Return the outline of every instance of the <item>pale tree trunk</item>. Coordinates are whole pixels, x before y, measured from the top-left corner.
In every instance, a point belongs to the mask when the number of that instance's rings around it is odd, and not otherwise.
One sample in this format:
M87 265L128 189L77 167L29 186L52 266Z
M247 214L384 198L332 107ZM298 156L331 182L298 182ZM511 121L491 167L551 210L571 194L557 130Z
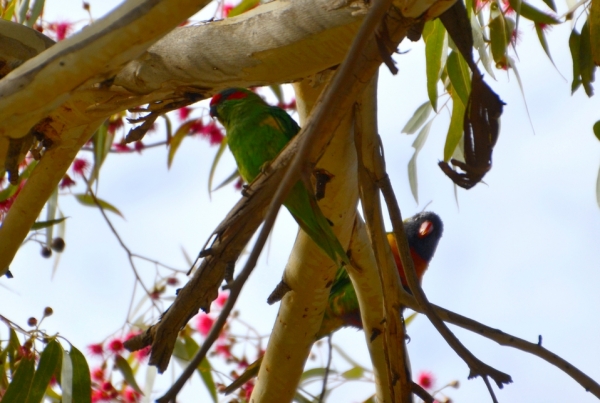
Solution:
M251 399L255 402L283 402L292 401L307 358L320 326L331 286L338 268L334 263L304 232L300 230L284 273L284 280L291 289L283 298L269 341L265 355ZM337 129L324 155L317 165L317 169L323 169L333 175L332 180L326 186L325 198L318 202L325 216L333 223L332 229L344 247L348 246L355 218L358 195L356 176L356 156L352 128L352 114L348 113ZM313 88L308 79L295 85L301 124L304 123L324 85Z

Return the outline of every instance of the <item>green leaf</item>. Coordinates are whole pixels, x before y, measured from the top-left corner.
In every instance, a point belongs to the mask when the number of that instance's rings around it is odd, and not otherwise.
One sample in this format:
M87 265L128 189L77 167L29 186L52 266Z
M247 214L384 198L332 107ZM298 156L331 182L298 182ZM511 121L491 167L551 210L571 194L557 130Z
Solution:
M94 164L89 181L90 185L96 180L98 179L100 169L104 162L112 146L114 138L114 133L110 133L108 130L108 120L106 120L96 131L92 137L92 141L94 153Z
M341 376L345 378L346 379L359 379L363 376L364 372L363 368L359 366L350 369L342 373Z
M26 21L26 15L29 8L30 1L28 0L21 0L18 7L17 14L17 20L20 24L24 24Z
M45 0L35 0L34 6L30 9L30 13L29 17L26 21L26 25L30 27L34 27L33 26L43 11L45 3Z
M477 49L484 67L490 76L495 79L495 76L492 68L491 61L484 38L482 29L475 14L471 14L471 18L470 18L473 36L474 46Z
M515 62L514 61L511 57L507 57L507 60L508 64L513 71L517 80L523 99L524 104L527 116L533 132L534 132L535 135L535 130L533 126L533 124L531 120L531 116L529 112L527 103L521 78Z
M62 348L56 340L51 340L44 349L41 355L37 370L35 373L30 392L26 403L37 403L41 402L52 377L58 366L62 352Z
M294 397L293 402L296 403L315 403L315 400L311 400L305 397L298 391L297 391Z
M216 191L222 188L228 184L241 177L237 169L229 176L213 189L213 191Z
M212 369L208 361L205 357L199 365L198 364L197 370L201 378L208 390L211 396L213 401L216 403L218 400L216 387L212 375ZM195 340L188 335L184 336L185 349L190 360L194 357L199 349L199 347Z
M11 0L6 7L3 15L2 16L3 19L8 21L12 20L13 14L14 16L14 11L17 0Z
M62 393L62 403L73 403L73 365L72 360L68 352L61 348L62 352L62 362L60 380L61 387Z
M31 230L37 230L52 226L53 226L64 221L70 217L62 217L60 218L47 221L37 221L32 225Z
M136 381L134 373L126 359L125 359L120 355L116 355L115 360L115 364L123 376L128 385L132 387L134 390L143 395L143 393Z
M594 64L591 53L591 44L589 20L588 19L582 28L580 40L579 63L582 84L586 93L590 98L593 94L593 89L592 84L594 81L594 75L596 66Z
M600 140L600 121L597 121L593 126L593 131L598 140Z
M417 312L413 312L412 314L405 318L404 322L405 326L407 326L415 319L418 314Z
M580 41L581 35L574 29L573 29L569 38L569 46L572 58L573 64L573 79L571 88L572 94L576 91L581 84L580 58L579 51L580 53Z
M444 161L449 161L458 145L463 135L464 129L464 116L466 108L459 96L453 93L452 96L453 102L451 118L444 147Z
M559 24L561 21L556 17L542 11L526 2L522 0L509 0L510 5L519 15L532 21L537 23L550 24L550 25Z
M591 51L592 60L596 65L600 65L600 0L591 0L590 14L588 20L590 27Z
M554 2L554 0L543 0L544 3L551 9L555 12L557 12L557 10L556 6Z
M416 162L418 154L424 145L429 133L431 126L433 122L433 117L421 130L412 145L415 151L408 165L409 182L410 184L411 192L418 205L418 190L417 169Z
M447 61L447 69L451 84L453 89L453 93L456 92L460 100L465 108L468 103L471 83L470 82L470 71L463 57L459 53L452 51Z
M305 381L309 379L314 378L324 377L324 376L326 372L326 368L322 367L318 368L314 368L307 370L303 372L300 379L302 381L300 382Z
M431 102L427 101L420 106L419 106L402 130L401 133L414 134L425 122L429 116L432 110Z
M73 398L74 403L91 403L91 382L89 366L83 354L72 345L69 355L72 363L73 376L72 378Z
M277 98L279 103L282 104L284 103L284 99L283 95L282 86L280 85L275 85L277 84L273 85L270 85L269 87L273 92Z
M172 164L175 155L183 139L183 138L187 136L192 126L198 122L196 120L192 120L185 123L179 127L173 137L172 136L169 143L168 160L168 168L170 168Z
M227 137L224 137L219 147L211 165L210 171L209 174L208 186L209 196L210 197L212 190L212 185L216 168L221 157L225 150L227 146Z
M58 187L56 187L48 200L46 204L46 221L51 221L56 219L56 215L58 204ZM46 227L46 244L48 247L52 244L53 236L53 227L54 226L50 225Z
M19 176L17 185L10 185L1 191L0 192L0 202L5 200L11 197L16 193L19 188L21 181L28 178L38 162L34 160L21 172Z
M91 195L87 194L74 194L75 197L82 205L96 207L99 205L105 210L110 211L124 218L120 211L116 207L105 201L96 197L96 202ZM97 205L96 203L97 200Z
M542 47L550 60L555 67L557 66L555 64L550 53L549 47L543 30L539 23L535 23L535 27L538 38Z
M242 0L239 4L230 11L228 15L229 18L234 17L243 13L253 8L259 4L261 0Z
M437 87L439 78L440 79L442 64L442 54L444 47L444 43L446 36L446 32L445 28L440 20L436 19L425 24L432 24L431 32L427 37L423 37L426 43L426 64L427 86L428 95L433 109L437 111L437 102L438 94Z
M33 359L24 357L20 361L17 369L2 400L2 403L22 403L27 401L27 397L30 392L34 375L35 360Z
M20 344L16 333L13 328L10 328L10 332L9 345L7 346L9 359L9 366L12 375L15 371L15 358L16 351L18 351L21 345Z
M489 24L491 46L492 56L497 66L501 67L506 66L506 52L511 39L514 28L514 21L500 13L499 15L491 20Z

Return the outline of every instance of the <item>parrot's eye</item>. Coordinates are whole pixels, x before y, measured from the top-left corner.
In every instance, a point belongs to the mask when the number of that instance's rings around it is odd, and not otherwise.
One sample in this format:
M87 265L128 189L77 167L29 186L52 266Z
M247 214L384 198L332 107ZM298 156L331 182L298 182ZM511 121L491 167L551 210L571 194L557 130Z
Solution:
M433 232L434 226L432 222L430 221L424 221L421 225L419 229L418 234L419 238L423 238L427 236Z

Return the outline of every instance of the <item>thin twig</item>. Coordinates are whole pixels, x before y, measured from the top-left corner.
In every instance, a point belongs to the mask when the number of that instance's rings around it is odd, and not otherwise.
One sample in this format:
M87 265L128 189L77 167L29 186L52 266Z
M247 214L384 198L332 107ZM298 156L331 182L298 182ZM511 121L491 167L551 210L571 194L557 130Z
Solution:
M417 383L411 382L411 390L413 394L414 394L420 398L426 403L434 403L435 399L424 389L419 385Z
M164 395L156 400L157 403L175 403L177 395L202 361L214 343L218 338L223 328L227 321L228 317L238 298L245 281L238 281L243 274L242 272L231 286L229 296L218 317L202 345L199 350L179 377L167 391ZM250 274L248 270L248 275Z
M511 347L529 353L538 357L553 365L564 372L581 385L584 389L600 399L600 384L587 375L570 363L556 354L548 350L536 342L530 342L497 329L493 328L471 319L438 306L434 304L430 304L435 313L444 321L455 325L496 342L501 345ZM420 307L416 299L405 292L401 299L403 304L420 313L424 313L424 309Z
M422 308L429 319L446 341L465 362L469 366L470 370L469 379L478 376L485 378L488 376L492 378L501 389L505 384L513 382L510 376L482 362L467 349L450 330L436 314L420 286L414 267L414 264L411 257L400 210L392 187L389 178L386 174L381 175L385 170L385 163L382 155L378 154L380 164L378 175L381 179L378 182L386 203L392 224L397 246L399 251L405 274L410 288L417 301ZM492 389L489 388L493 401L497 401Z
M107 215L104 209L92 190L90 184L89 180L83 174L82 177L87 187L87 191L90 195L94 203L98 208L105 221L116 238L120 245L127 254L129 262L133 272L136 279L140 284L149 298L152 304L158 309L159 308L154 300L151 296L151 294L143 282L135 266L133 259L133 254L124 242L113 225L111 221ZM129 311L127 316L129 317Z
M331 365L332 359L332 334L329 334L327 338L328 348L328 357L327 364L325 369L325 373L323 379L322 389L321 394L318 401L319 403L323 403L324 401L327 390L327 383Z

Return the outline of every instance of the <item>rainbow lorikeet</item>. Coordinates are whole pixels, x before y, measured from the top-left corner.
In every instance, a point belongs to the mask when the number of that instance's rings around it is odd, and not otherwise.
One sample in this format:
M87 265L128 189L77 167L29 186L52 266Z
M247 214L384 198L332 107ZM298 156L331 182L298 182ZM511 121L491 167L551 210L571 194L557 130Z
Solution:
M316 335L316 341L344 327L350 326L362 329L362 324L357 296L346 270L340 267L330 292L328 301L321 326ZM443 231L443 224L439 216L432 212L424 212L404 220L404 226L417 276L421 280L434 254ZM262 357L247 368L245 372L223 391L226 393L232 392L257 375L262 361ZM398 269L403 287L410 292L404 273L403 267L401 263L393 233L388 233L387 238Z
M241 176L248 183L252 182L261 171L262 166L273 160L285 146L299 131L301 127L282 109L268 104L259 96L250 90L239 88L230 88L219 93L212 98L210 105L210 115L217 118L225 127L227 134L226 140L235 159ZM298 181L290 191L284 203L299 225L322 250L337 264L349 263L346 252L333 232L330 221L323 215L313 194L307 190L302 181Z

